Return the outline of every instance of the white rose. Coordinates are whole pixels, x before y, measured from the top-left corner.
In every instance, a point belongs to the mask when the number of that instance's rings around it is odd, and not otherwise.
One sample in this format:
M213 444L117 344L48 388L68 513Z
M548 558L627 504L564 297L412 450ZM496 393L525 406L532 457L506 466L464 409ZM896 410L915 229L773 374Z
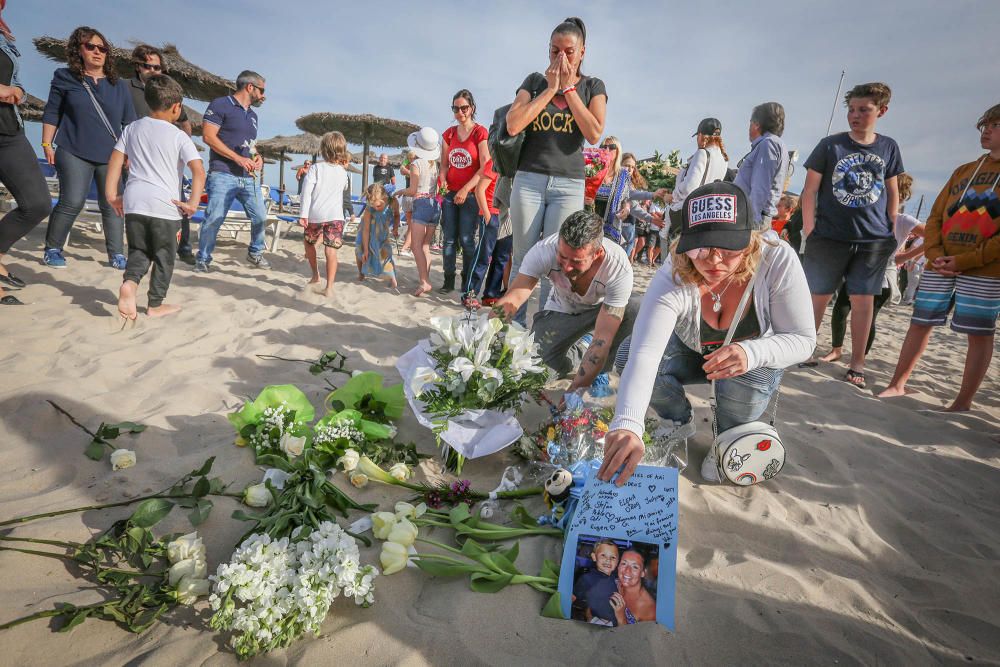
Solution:
M361 488L367 485L369 480L368 476L364 474L359 472L355 472L350 475L350 483L357 488Z
M389 475L398 481L405 481L412 476L412 472L408 466L404 463L400 462L393 465L388 471Z
M282 451L290 457L296 457L302 454L305 446L306 440L305 436L296 437L290 433L284 433L280 440L280 447Z
M397 521L397 515L389 512L378 512L371 515L372 527L373 536L380 540L386 540Z
M124 449L118 449L113 451L110 457L110 461L114 470L119 470L133 467L137 462L135 451Z
M357 466L360 459L360 455L355 449L347 449L342 456L337 459L336 464L340 466L347 473L354 471Z
M195 557L205 558L205 550L202 539L194 532L180 537L168 543L167 548L167 554L169 562L173 564L185 559Z
M411 546L415 541L418 534L418 528L406 518L397 521L388 535L387 540L407 547Z
M210 590L210 583L207 579L185 576L180 579L177 585L177 593L176 598L179 603L189 605L194 604L198 598L209 594Z
M250 485L245 488L243 496L243 500L245 504L251 507L265 507L269 505L272 498L271 493L263 482L259 484Z
M192 557L179 561L171 566L168 573L168 582L170 586L176 586L185 577L189 577L197 579L204 579L207 575L207 561L203 558Z

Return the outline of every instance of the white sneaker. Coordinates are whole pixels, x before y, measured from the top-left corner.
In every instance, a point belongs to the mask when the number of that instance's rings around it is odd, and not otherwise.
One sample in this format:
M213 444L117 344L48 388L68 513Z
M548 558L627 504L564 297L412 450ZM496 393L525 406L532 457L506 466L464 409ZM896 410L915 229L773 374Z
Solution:
M718 471L716 451L714 446L712 446L703 461L701 467L701 476L705 481L715 483L720 483L721 479Z

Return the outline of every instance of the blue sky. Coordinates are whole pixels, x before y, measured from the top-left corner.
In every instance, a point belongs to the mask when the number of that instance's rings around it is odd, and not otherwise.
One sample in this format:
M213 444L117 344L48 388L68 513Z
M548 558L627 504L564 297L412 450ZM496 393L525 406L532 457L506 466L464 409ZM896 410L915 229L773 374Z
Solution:
M719 117L732 163L748 150L747 123L753 105L775 99L786 108L785 142L805 157L825 133L840 72L847 69L845 85L881 79L893 88L893 101L877 130L898 140L906 169L915 177L915 200L927 194L924 213L955 166L980 154L975 121L986 108L1000 101L1000 41L996 37L1000 6L997 0L789 2L756 1L591 3L549 2L466 3L449 2L351 3L248 0L229 2L135 0L131 4L72 0L9 0L4 16L13 29L22 52L22 78L30 92L44 99L55 64L39 56L29 41L39 35L66 37L80 23L97 27L119 46L131 41L174 42L190 61L230 78L246 67L266 75L268 100L260 111L261 137L297 133L293 120L310 111L367 112L443 129L452 122L451 95L460 88L471 88L477 99L481 122L488 125L494 108L510 102L523 76L546 67L548 34L565 16L578 15L587 22L589 43L583 71L603 78L609 93L606 129L641 157L678 148L686 158L695 148L690 136L703 116ZM838 103L833 131L847 129L844 110ZM803 182L801 165L791 185L797 191ZM37 146L41 126L35 125L28 134Z

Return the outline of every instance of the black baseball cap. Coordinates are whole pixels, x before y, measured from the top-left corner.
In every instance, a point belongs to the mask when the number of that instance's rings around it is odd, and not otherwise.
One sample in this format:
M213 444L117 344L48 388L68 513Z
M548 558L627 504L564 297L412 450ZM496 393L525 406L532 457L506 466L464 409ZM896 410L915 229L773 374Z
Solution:
M727 250L742 250L749 245L753 227L745 194L742 189L729 182L717 181L702 186L692 192L684 201L682 212L682 224L679 243L675 252L681 253L701 248L712 247Z
M721 122L715 118L704 118L698 125L696 133L691 136L693 137L702 134L708 136L721 136L722 128Z

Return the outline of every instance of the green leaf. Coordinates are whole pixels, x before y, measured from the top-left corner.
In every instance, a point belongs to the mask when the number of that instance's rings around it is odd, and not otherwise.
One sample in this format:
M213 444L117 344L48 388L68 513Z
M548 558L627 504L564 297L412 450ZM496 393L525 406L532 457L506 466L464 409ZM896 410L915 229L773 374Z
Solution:
M198 501L196 507L187 515L192 526L198 526L207 519L213 506L212 500L202 499Z
M512 561L503 554L498 552L491 555L492 562L503 571L513 575L521 574Z
M500 552L503 556L511 562L515 562L519 554L519 542L515 542L513 546L506 550L507 551L501 550Z
M82 610L75 613L66 624L59 628L58 632L68 632L80 624L89 617L91 610Z
M105 451L105 447L108 443L100 439L93 439L88 445L84 452L87 457L98 462L103 459Z
M406 403L402 384L382 387L384 379L381 374L369 371L355 375L342 386L329 394L326 399L326 405L332 410L355 409L365 396L371 395L373 401L384 404L383 412L388 419L397 419L402 416Z
M452 508L449 515L449 520L453 525L461 523L467 520L471 515L470 509L468 503L462 503Z
M512 575L501 575L494 573L487 574L477 572L470 575L470 589L475 592L482 593L496 593L509 585L512 579Z
M548 618L564 619L565 618L562 613L560 596L558 592L551 595L541 612L541 616Z
M219 477L214 477L209 479L210 487L209 494L219 494L225 491L227 484Z
M536 518L529 513L523 505L518 505L510 515L515 522L524 527L535 528L539 525Z
M238 509L231 514L231 518L241 521L252 521L257 522L262 517L248 514L242 509Z
M214 456L207 459L202 465L199 469L195 470L188 474L188 477L191 478L203 476L207 475L211 470L214 463L215 458Z
M474 558L482 554L488 553L484 547L474 540L472 538L468 539L462 544L461 551L464 555Z
M102 422L96 432L96 438L101 439L116 439L119 435L119 430L113 425Z
M129 421L126 421L115 424L108 424L107 427L113 429L126 433L140 433L147 429L148 426Z
M202 498L210 492L211 486L210 481L202 475L195 484L192 491L192 495L197 498Z
M169 514L174 504L164 499L156 498L142 501L131 516L131 520L134 525L144 528L149 528L153 526Z
M545 559L542 568L540 575L542 577L558 580L560 567L559 564L549 559Z

